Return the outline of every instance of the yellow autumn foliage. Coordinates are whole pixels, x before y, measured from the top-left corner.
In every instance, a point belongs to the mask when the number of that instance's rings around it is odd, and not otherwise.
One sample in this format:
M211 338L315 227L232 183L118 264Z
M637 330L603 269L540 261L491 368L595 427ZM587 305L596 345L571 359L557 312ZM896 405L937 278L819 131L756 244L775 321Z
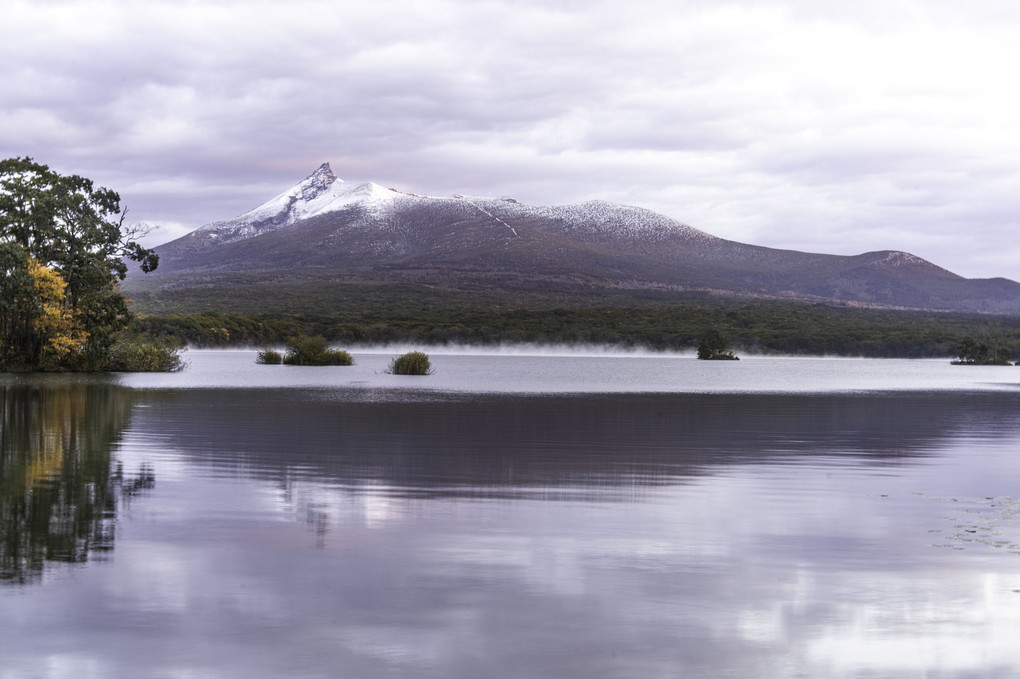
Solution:
M35 319L36 332L45 339L45 353L58 358L74 351L78 351L86 342L89 334L81 326L74 312L67 307L65 291L66 283L59 273L30 257L27 268L33 279L36 298L41 307L41 314Z

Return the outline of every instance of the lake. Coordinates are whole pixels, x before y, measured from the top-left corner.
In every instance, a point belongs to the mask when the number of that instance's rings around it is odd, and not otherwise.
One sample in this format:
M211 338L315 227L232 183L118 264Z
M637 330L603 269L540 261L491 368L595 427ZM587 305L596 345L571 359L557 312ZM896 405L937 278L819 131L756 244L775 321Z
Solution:
M189 351L187 370L173 374L0 376L0 678L178 677L1001 677L1020 672L1020 368L950 366L948 361L749 357L737 362L704 362L680 355L510 349L431 353L436 373L422 378L386 374L394 349L357 350L353 367L258 366L253 351Z

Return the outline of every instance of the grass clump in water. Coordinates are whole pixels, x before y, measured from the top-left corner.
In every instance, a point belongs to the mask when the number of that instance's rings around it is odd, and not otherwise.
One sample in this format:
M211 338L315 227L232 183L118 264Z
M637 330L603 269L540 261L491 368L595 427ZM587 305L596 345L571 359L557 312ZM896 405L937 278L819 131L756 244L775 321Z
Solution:
M430 359L428 355L419 351L413 351L405 354L392 360L387 370L390 374L403 375L428 375L432 373Z
M330 348L326 339L321 336L297 336L287 341L287 353L282 358L282 363L289 365L310 366L353 366L354 360L350 353L344 350ZM264 355L272 350L267 350L259 354ZM267 355L266 359L272 359L272 355Z
M278 365L283 363L283 355L273 349L267 348L258 352L256 358L256 364L273 365Z
M111 346L106 369L111 372L177 372L184 369L185 363L178 353L183 349L175 342L167 339L147 340L137 337L120 339Z
M302 334L287 340L287 354L285 355L268 348L262 350L255 357L255 362L261 365L277 365L281 364L294 365L354 365L354 357L342 349L330 349L329 344L321 334L311 337Z

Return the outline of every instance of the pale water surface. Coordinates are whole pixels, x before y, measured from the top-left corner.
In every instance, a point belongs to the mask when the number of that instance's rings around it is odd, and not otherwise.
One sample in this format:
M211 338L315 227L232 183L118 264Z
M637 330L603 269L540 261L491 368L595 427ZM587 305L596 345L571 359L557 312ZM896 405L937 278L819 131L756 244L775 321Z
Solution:
M959 368L942 361L753 358L719 363L668 355L630 356L432 354L436 374L419 379L385 374L392 351L360 352L351 368L256 366L251 351L190 352L188 371L171 375L0 377L3 404L0 440L0 677L1006 677L1020 671L1020 368Z

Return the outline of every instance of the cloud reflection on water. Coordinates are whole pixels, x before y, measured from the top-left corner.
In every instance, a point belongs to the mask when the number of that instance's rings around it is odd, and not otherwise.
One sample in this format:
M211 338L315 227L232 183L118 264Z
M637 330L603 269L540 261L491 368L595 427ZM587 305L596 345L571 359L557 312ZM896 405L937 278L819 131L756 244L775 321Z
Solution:
M936 547L947 521L968 497L1008 495L1020 480L1012 454L1018 444L1020 394L990 392L814 395L587 395L536 397L436 394L358 400L359 391L200 389L133 392L131 418L113 454L128 469L151 467L156 487L122 508L114 558L3 600L9 615L0 621L1 678L69 664L105 676L196 674L437 677L842 676L994 672L1020 666L1015 640L1020 616L1016 557L976 546L960 551Z

